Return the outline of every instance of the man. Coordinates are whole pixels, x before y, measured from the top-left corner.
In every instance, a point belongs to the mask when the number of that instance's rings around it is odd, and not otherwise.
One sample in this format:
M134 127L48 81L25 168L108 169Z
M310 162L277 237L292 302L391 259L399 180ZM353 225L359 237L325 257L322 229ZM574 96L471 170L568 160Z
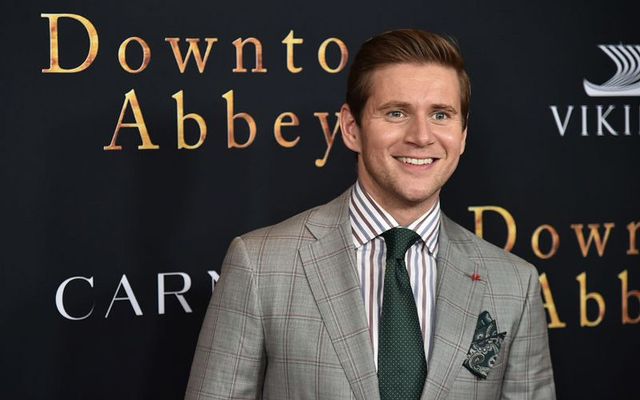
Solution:
M306 211L281 223L243 235L232 242L202 328L187 389L187 399L255 398L288 399L555 399L547 336L547 325L540 296L536 270L526 262L480 239L440 213L439 192L456 168L465 147L470 86L458 48L449 41L437 35L416 30L399 30L382 34L367 41L356 56L348 78L347 101L341 111L341 129L345 146L357 153L358 181L341 196L325 205Z

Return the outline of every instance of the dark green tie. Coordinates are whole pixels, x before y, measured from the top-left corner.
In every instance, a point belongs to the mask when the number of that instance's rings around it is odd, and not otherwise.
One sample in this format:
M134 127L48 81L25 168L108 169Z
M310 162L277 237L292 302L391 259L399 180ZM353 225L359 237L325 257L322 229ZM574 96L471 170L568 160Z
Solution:
M427 371L423 341L415 302L404 258L407 250L420 238L418 234L411 230L402 228L394 228L382 233L387 249L386 267L384 285L382 314L379 329L378 356L378 369L379 387L381 400L402 399L402 400L419 399L423 389Z

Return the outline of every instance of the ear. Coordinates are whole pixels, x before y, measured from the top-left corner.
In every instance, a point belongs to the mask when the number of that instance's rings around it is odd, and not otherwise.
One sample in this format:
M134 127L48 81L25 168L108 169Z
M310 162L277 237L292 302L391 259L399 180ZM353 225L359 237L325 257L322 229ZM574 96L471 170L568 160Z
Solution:
M466 146L467 130L467 128L465 128L462 133L460 150L460 154L463 154Z
M348 105L346 103L341 107L340 116L340 125L343 141L347 148L357 153L361 153L361 140L360 129Z

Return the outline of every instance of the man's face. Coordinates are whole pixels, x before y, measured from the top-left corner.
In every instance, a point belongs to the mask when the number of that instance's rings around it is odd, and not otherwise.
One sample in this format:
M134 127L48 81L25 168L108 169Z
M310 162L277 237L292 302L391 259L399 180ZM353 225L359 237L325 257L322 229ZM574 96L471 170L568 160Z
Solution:
M358 175L360 181L369 194L395 217L394 211L425 213L437 200L441 188L453 173L465 148L466 130L462 126L463 117L460 110L460 85L455 69L434 64L414 64L404 63L390 65L374 71L370 77L370 95L361 115L361 125L357 124L347 105L343 106L341 116L341 126L345 143L350 149L358 153Z

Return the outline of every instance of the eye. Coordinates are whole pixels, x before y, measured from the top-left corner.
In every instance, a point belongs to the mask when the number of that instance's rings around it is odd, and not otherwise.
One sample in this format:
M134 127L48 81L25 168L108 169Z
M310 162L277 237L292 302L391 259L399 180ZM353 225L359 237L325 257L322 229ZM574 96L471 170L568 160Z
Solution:
M443 121L449 119L449 115L446 112L440 111L433 114L433 118L437 121Z
M398 110L395 110L387 112L387 116L393 119L399 119L405 117L405 113L402 111Z

